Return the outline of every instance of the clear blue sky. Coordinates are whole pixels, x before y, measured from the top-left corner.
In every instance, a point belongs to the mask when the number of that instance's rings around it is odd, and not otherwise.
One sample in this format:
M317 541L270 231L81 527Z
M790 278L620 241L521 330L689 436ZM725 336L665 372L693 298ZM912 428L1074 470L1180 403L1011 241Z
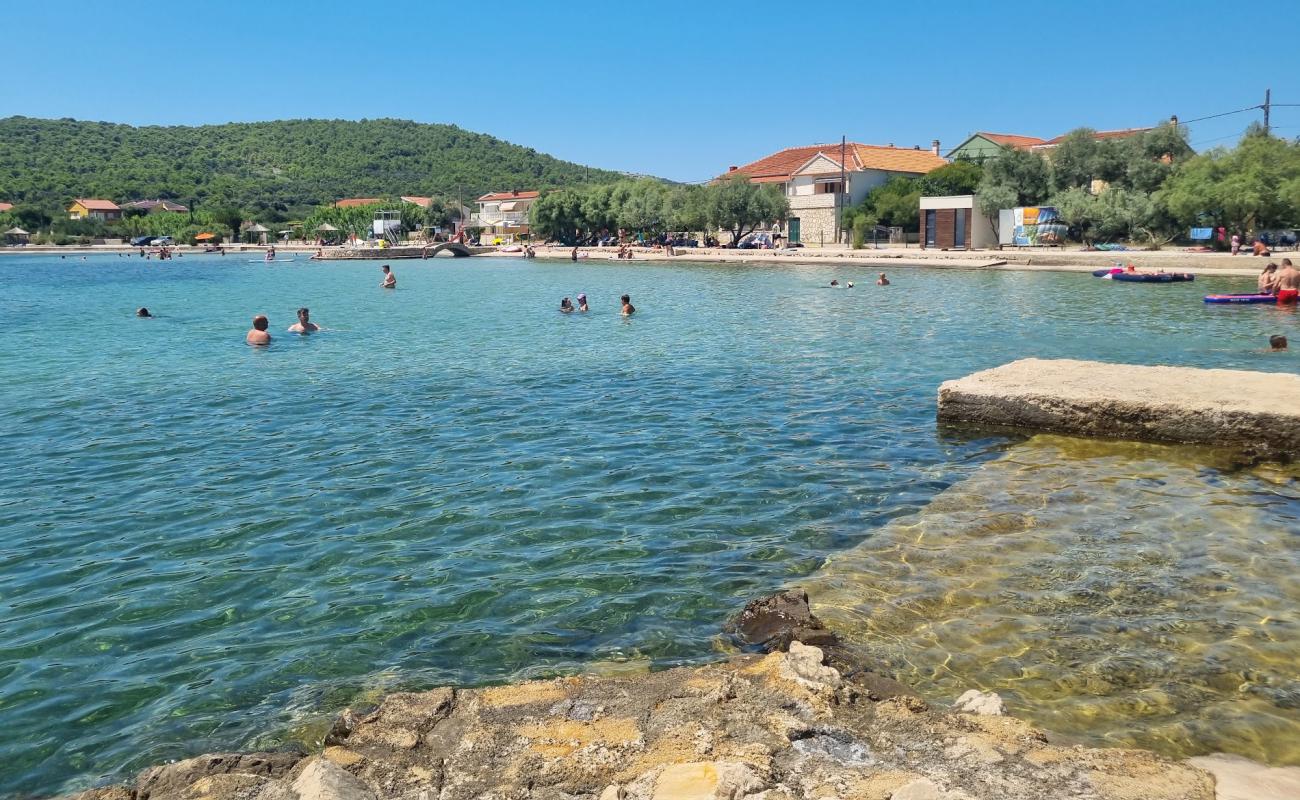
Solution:
M977 129L1051 136L1081 125L1104 129L1149 125L1176 112L1184 120L1259 103L1270 86L1275 102L1300 103L1300 48L1295 41L1296 0L1244 3L1156 0L1065 2L739 2L618 2L516 2L201 0L66 1L6 5L3 21L5 78L0 81L0 116L68 117L142 124L192 124L302 117L351 118L392 117L459 124L577 162L683 180L701 180L785 146L850 138L869 143L927 146L938 137L946 150ZM1231 143L1257 112L1193 124L1191 140L1198 148ZM1272 120L1281 135L1300 136L1300 108L1277 108Z

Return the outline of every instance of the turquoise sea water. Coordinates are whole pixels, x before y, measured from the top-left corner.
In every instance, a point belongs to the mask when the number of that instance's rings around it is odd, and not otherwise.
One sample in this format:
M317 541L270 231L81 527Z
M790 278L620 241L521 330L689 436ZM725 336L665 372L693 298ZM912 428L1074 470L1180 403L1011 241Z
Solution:
M0 794L68 790L169 758L273 742L369 688L494 681L571 669L592 661L644 661L664 665L709 659L719 624L748 598L809 574L1003 454L1013 439L940 432L933 421L938 382L1026 355L1295 371L1299 355L1264 353L1267 334L1284 332L1300 345L1296 314L1280 309L1203 307L1203 293L1249 289L1246 278L1166 286L1119 285L1081 275L897 269L884 289L865 268L449 259L393 262L400 288L379 290L379 262L250 264L236 255L157 262L98 255L87 260L0 256L0 432L0 730ZM246 348L242 337L254 312L270 315L275 342L267 349ZM307 338L282 333L301 304L329 331ZM1265 524L1296 525L1295 493L1264 515ZM561 296L590 295L591 314L557 314ZM629 291L639 314L621 319L617 295ZM854 290L824 289L832 277L857 282ZM159 318L133 318L143 304Z

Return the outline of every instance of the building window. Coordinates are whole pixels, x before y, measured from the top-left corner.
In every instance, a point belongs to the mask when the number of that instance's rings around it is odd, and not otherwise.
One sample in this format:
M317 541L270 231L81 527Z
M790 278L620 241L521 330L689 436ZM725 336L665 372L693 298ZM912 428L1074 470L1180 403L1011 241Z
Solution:
M839 181L823 182L816 184L816 193L821 194L839 193L843 191L843 183Z

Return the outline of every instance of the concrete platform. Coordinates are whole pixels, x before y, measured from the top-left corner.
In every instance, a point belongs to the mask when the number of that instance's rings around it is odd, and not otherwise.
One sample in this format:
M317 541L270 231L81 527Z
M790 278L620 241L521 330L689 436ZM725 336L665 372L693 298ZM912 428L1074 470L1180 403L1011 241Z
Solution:
M1300 458L1300 375L1234 370L1139 366L1072 360L1023 359L941 384L938 394L939 421L1020 428L1097 437L1251 447L1270 456Z

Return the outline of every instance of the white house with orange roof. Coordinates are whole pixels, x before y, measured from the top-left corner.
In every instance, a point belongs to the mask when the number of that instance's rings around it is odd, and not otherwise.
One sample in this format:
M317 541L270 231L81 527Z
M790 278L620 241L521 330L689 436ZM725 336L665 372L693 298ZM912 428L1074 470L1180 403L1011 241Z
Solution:
M539 191L527 191L514 190L507 192L497 192L485 194L477 199L478 211L471 216L469 225L491 229L493 240L499 239L505 242L513 241L515 237L528 233L529 208L540 195ZM485 242L489 234L484 234Z
M860 203L871 189L881 185L894 176L914 177L925 174L948 163L939 153L939 143L936 139L928 149L860 144L855 142L812 145L788 148L743 166L732 166L727 173L744 174L753 183L778 184L789 203L790 211L786 223L786 238L790 243L799 242L811 246L833 244L840 240L838 219L842 209Z

